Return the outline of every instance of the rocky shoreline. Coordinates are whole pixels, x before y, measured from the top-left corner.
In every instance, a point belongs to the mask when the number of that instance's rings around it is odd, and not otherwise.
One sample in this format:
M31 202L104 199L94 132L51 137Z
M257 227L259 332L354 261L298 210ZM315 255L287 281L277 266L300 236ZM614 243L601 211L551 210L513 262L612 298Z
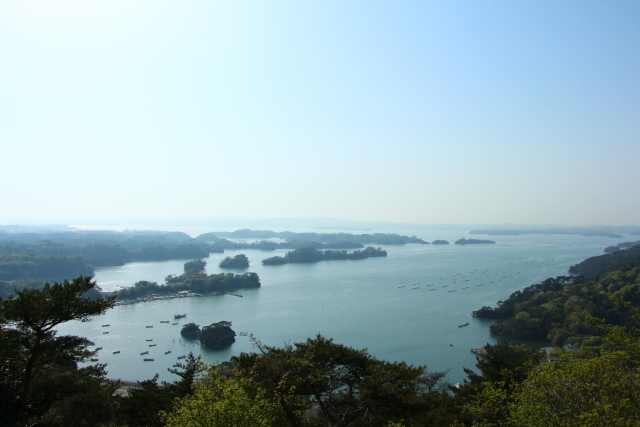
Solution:
M487 356L487 350L483 347L481 348L474 348L470 349L471 352L475 354L480 356L485 357Z

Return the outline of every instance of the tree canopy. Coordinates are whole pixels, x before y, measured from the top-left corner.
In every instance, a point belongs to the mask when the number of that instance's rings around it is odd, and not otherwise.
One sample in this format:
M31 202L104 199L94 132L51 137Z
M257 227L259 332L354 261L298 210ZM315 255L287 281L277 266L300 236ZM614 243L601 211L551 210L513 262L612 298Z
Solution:
M184 263L184 270L185 272L190 271L202 271L206 268L207 262L200 259L195 260Z
M239 254L233 257L227 257L220 261L219 266L221 268L249 268L249 260L245 254Z
M380 248L367 247L363 250L357 250L352 252L348 252L344 250L330 250L320 251L314 248L306 247L287 252L283 258L278 256L267 258L261 262L265 265L279 265L289 263L304 263L334 260L354 260L363 259L371 257L386 257L388 253Z
M610 324L617 325L640 326L640 323L625 311L616 306L611 297L619 297L635 305L640 305L640 267L635 267L628 270L614 271L599 280L586 282L581 276L561 276L554 279L548 279L543 282L513 293L506 301L499 301L496 308L484 307L473 314L480 317L500 319L489 328L492 332L503 336L526 340L549 341L554 345L561 346L565 344L580 345L586 340L602 335L589 320L589 316L603 318Z
M207 326L203 327L199 337L201 344L206 347L214 349L218 349L226 347L232 344L235 340L236 333L231 328L231 322L225 321L220 321Z
M103 313L113 305L113 299L90 300L82 296L95 287L95 283L90 278L81 276L69 282L47 284L40 290L33 289L17 290L16 295L3 300L0 309L0 319L4 322L0 331L2 366L10 369L3 373L3 386L12 391L11 404L4 408L3 418L22 423L34 416L44 419L48 425L63 425L71 416L90 424L97 419L108 416L113 410L114 403L111 397L115 387L101 385L105 374L104 365L94 365L78 368L78 363L86 362L98 352L89 348L94 344L86 338L74 336L58 336L55 327L71 320L87 321L92 317Z

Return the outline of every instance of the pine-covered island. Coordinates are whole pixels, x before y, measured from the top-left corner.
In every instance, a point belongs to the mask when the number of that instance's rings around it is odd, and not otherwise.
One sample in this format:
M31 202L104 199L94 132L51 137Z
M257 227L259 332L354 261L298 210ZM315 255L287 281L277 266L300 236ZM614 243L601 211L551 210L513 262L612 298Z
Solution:
M303 248L287 252L284 257L276 256L265 259L262 262L263 265L280 265L290 263L311 263L332 260L356 260L374 257L386 257L388 253L380 248L367 247L363 250L358 250L351 252L336 250L328 250L322 251L312 248Z

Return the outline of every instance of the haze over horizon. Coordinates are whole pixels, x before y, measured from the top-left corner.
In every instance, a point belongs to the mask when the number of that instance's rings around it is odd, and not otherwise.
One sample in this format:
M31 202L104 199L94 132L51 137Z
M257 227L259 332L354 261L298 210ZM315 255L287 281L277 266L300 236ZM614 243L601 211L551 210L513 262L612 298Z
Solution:
M428 224L640 225L640 200L635 193L640 175L640 4L632 1L448 2L191 2L187 3L38 1L0 3L0 154L0 222L106 221L221 218L340 218L346 221Z

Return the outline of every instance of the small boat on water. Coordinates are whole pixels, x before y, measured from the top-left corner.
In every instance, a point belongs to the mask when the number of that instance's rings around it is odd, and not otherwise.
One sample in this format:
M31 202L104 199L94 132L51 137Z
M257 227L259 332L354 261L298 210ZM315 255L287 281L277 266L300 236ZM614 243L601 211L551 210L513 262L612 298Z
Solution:
M90 361L95 362L99 361L98 360L97 358L91 358Z
M461 325L457 326L460 328L464 327L469 325L469 322L465 323Z
M153 339L146 339L147 342L153 341Z
M153 347L158 345L157 344L150 344L149 347Z
M173 325L178 325L178 323L176 322L174 323L171 324Z
M183 318L187 316L186 314L176 314L178 315L174 315L174 319L178 319Z
M186 358L186 355L181 355L183 356L178 356L177 359L182 359Z
M150 358L146 358L142 359L146 362L149 361L154 361L154 359Z
M109 334L109 332L107 331L105 332L102 333L104 334Z
M146 326L146 328L153 328L153 326Z
M171 350L169 350L165 352L165 355L168 354L172 353L171 352Z
M114 351L113 354L119 354L120 352L120 350L116 350L118 351Z
M143 351L145 352L141 352L140 355L145 355L149 353L148 351Z
M160 321L160 323L171 323L168 321Z
M104 327L108 327L111 325L109 324L103 324L100 326Z

